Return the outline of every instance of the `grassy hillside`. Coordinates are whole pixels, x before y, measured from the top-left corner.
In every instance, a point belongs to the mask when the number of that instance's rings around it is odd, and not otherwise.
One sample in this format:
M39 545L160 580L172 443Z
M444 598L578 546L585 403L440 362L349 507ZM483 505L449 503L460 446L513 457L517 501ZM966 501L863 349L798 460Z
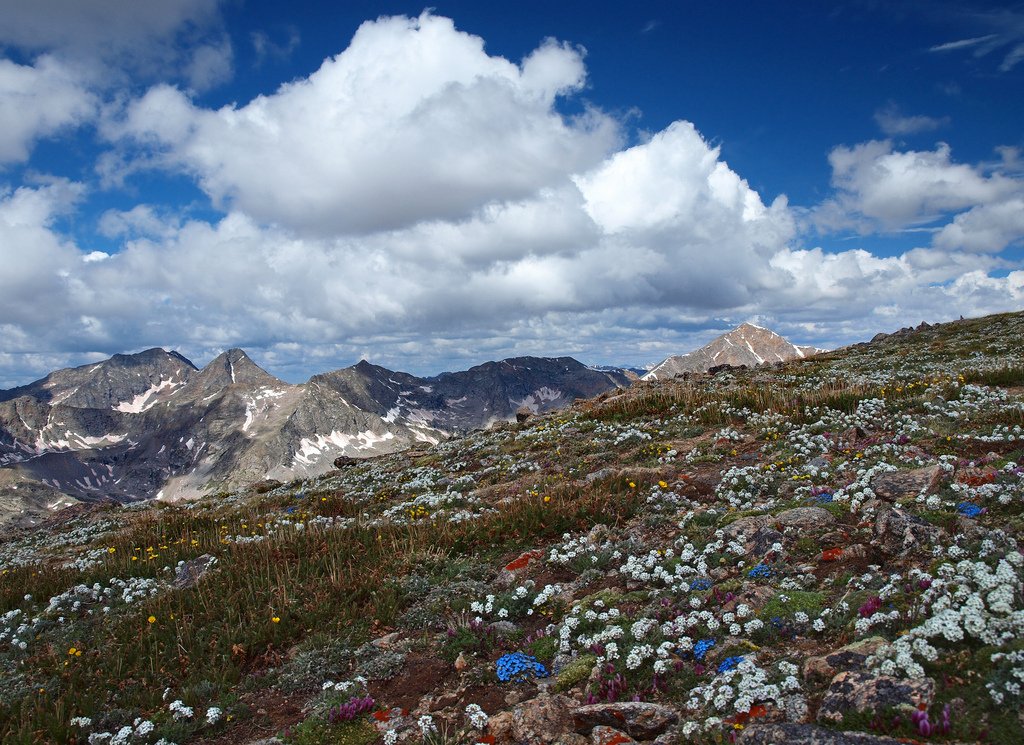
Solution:
M1024 514L1024 314L1008 314L938 326L782 366L641 384L527 422L478 432L421 451L382 457L312 480L217 496L173 506L69 508L35 531L8 531L0 545L0 738L4 742L237 743L275 736L292 743L503 742L516 737L507 713L539 697L575 704L637 700L660 703L680 717L658 742L746 741L770 723L786 721L928 741L1024 743L1020 714L1024 677L1024 561L1018 547ZM842 702L838 675L911 682L909 699ZM180 566L202 556L215 557L193 587L174 587ZM827 655L864 639L871 654Z

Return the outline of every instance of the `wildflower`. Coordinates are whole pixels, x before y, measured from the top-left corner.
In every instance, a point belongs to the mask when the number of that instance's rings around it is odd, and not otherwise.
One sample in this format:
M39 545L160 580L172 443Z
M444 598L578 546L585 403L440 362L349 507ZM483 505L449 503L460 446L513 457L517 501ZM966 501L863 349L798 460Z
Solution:
M272 617L272 622L276 624L280 622L280 618L275 616L276 617Z
M222 716L222 710L217 707L209 707L206 713L206 718L207 724L211 725L219 721Z
M532 673L540 677L547 677L547 671L534 657L525 655L521 653L504 654L497 662L497 675L500 681L505 682L522 673Z
M433 732L437 732L437 727L433 722L433 718L428 715L424 715L418 718L418 725L424 738L428 737Z
M156 617L151 615L148 619L148 623L152 624L156 622Z
M488 716L478 704L469 704L465 709L466 716L471 726L475 729L482 730L487 726L488 720Z

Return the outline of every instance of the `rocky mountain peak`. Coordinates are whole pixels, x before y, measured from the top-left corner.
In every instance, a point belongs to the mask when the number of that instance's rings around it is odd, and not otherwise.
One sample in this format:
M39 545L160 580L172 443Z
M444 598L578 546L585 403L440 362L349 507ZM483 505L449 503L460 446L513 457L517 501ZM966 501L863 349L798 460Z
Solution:
M768 329L749 323L744 323L728 332L721 335L702 348L690 353L670 357L655 367L642 378L649 380L669 377L686 372L703 372L720 365L744 366L751 367L767 363L783 362L795 359L801 359L818 350L797 347L778 334Z
M194 375L189 382L188 388L192 390L219 390L232 385L243 384L250 386L281 386L285 384L262 369L240 348L232 348L222 353Z

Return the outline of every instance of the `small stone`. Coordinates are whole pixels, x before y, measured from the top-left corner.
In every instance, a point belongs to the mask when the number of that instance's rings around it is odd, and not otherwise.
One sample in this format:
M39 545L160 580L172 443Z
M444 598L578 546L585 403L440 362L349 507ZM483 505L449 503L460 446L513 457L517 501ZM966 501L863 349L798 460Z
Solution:
M460 652L454 663L454 666L457 671L461 673L469 667L469 661L466 657L464 652Z
M397 641L399 636L399 632L394 632L381 637L380 637L371 641L372 645L380 649L387 649L393 647Z
M522 423L536 415L528 406L521 406L516 410L515 414L517 422Z

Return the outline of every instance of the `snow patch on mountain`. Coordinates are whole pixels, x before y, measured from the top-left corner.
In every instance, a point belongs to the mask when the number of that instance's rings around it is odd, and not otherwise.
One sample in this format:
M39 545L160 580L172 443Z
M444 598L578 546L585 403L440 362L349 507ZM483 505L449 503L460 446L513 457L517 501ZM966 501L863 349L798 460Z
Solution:
M356 450L364 450L371 449L377 444L395 438L394 434L390 432L379 435L369 430L352 435L335 430L328 435L317 435L312 438L301 438L299 447L293 458L293 464L300 464L308 466L319 460L325 451L332 449L344 450L350 447Z
M159 393L165 389L172 389L178 387L182 383L171 378L166 380L161 379L160 383L150 387L148 390L138 395L130 402L121 402L112 408L116 411L136 414L141 413L151 408L158 403L158 399L150 401L150 398ZM74 390L63 397L66 398L73 394Z

